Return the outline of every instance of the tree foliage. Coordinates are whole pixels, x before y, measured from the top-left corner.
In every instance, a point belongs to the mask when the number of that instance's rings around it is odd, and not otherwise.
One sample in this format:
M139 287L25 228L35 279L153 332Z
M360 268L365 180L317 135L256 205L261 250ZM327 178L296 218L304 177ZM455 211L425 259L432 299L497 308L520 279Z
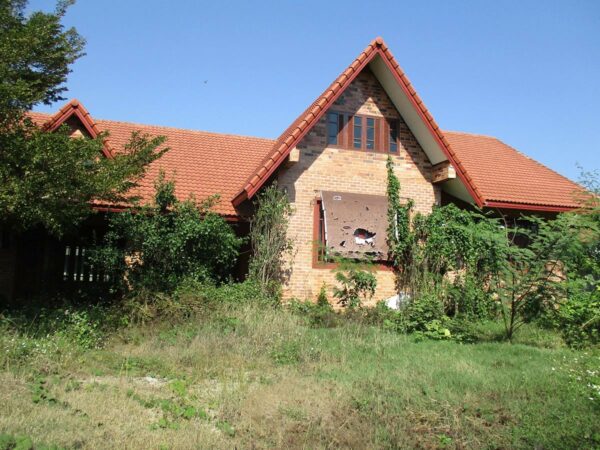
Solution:
M285 276L286 268L286 258L292 250L294 244L287 236L289 220L292 210L286 193L279 189L275 183L260 193L257 197L255 204L255 212L250 223L250 237L252 249L252 254L249 267L249 278L259 283L265 293L273 294L274 285L280 284Z
M236 262L239 248L242 242L225 220L211 209L218 200L215 196L199 204L192 198L180 202L175 196L175 182L165 180L162 174L156 182L154 204L135 208L110 216L110 228L103 241L93 252L91 263L109 275L116 289L125 292L172 292L186 279L200 282L225 280Z
M64 85L72 63L82 56L85 42L74 28L65 29L61 22L68 7L73 1L60 1L53 13L46 13L39 11L26 15L27 0L1 0L0 5L0 23L2 31L0 35L0 126L2 131L20 121L26 111L39 103L49 104L64 99L60 96L66 89Z
M125 148L117 149L113 158L105 158L102 153L102 145L109 135L103 134L95 139L70 138L66 126L53 134L36 127L27 114L34 105L41 103L49 104L62 99L61 95L66 89L64 84L72 63L83 54L84 41L74 28L65 30L61 22L66 9L73 2L60 2L53 13L35 12L25 15L27 2L23 0L5 0L0 3L0 128L0 213L4 223L21 230L41 226L59 236L90 214L92 201L111 203L132 201L131 189L143 175L147 166L162 155L167 149L158 149L165 139L141 134L134 134Z
M387 196L388 200L387 219L388 224L387 229L387 242L389 250L388 258L392 263L395 269L397 276L397 285L399 291L407 287L411 275L412 259L412 254L411 250L414 244L414 235L411 229L410 215L414 203L410 199L405 205L401 204L400 197L401 184L394 172L394 164L392 158L388 155L386 166L387 170Z
M508 217L487 215L480 212L463 210L453 205L434 207L430 215L415 214L411 221L399 200L400 185L393 172L393 164L388 160L388 242L390 246L390 259L398 276L399 292L409 293L410 299L407 311L422 298L432 299L432 293L448 315L473 319L486 318L499 314L505 326L505 334L508 339L526 322L545 316L568 332L571 340L582 339L595 342L600 334L600 320L598 316L600 268L600 216L598 207L597 178L594 173L586 173L585 181L589 191L582 199L583 210L561 214L551 220L533 216Z
M371 299L375 292L377 284L377 280L374 274L370 270L366 270L359 265L355 264L346 263L335 273L335 278L339 285L334 287L333 294L338 300L339 305L352 309L360 307L363 302Z

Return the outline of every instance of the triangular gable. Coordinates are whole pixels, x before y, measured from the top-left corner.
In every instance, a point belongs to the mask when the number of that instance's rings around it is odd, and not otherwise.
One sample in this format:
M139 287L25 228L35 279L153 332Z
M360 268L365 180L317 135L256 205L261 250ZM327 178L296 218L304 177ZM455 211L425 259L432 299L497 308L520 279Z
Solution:
M269 154L249 179L241 191L233 200L234 205L238 205L245 200L252 198L282 163L293 149L319 120L327 110L361 72L370 64L371 69L390 97L427 154L433 164L447 160L453 165L468 194L478 206L484 206L484 201L456 154L397 62L382 38L378 37L369 44L366 48L350 65L285 131L277 140ZM394 96L390 91L395 87L399 87Z
M65 105L47 122L43 126L44 130L50 131L55 131L62 125L71 119L76 118L81 124L83 128L92 139L97 138L100 132L95 122L87 110L77 99L73 99ZM113 157L112 152L108 144L108 142L104 141L103 146L103 155L111 159Z

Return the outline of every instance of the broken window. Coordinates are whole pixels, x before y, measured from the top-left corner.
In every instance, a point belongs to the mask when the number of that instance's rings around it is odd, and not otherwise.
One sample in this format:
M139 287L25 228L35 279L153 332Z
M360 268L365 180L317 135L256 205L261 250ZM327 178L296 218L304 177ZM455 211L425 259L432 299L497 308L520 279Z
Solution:
M386 241L387 217L387 198L383 196L326 191L322 191L319 212L318 242L318 257L320 261L326 261L335 257L358 259L368 258L379 261L387 259L388 249Z

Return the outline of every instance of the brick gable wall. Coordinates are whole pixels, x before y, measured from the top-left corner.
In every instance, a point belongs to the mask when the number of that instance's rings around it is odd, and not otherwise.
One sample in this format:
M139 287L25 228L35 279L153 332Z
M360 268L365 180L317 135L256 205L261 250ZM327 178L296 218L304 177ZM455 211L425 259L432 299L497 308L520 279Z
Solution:
M321 190L380 195L386 194L386 168L387 154L329 147L326 138L326 119L324 116L298 145L300 155L298 161L281 170L278 176L278 184L287 190L290 201L294 208L294 213L290 221L289 235L295 242L292 269L284 289L284 297L314 300L323 282L327 284L330 294L335 283L333 269L313 267L313 250L314 206ZM343 113L367 115L400 119L400 143L398 155L393 155L396 173L402 185L401 197L415 200L415 210L424 213L429 213L433 205L440 202L440 189L431 184L431 165L422 149L373 74L366 70L359 75L330 109ZM390 297L395 294L393 273L388 270L377 270L378 287L373 302Z

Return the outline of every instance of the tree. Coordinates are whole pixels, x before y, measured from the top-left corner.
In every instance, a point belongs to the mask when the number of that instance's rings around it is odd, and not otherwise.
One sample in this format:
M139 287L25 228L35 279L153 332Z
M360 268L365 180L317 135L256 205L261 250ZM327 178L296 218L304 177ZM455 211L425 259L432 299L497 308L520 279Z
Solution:
M0 0L0 116L0 214L4 223L19 230L42 226L55 235L60 235L92 213L91 202L95 200L110 203L131 201L130 190L143 175L147 166L162 155L167 149L159 149L165 139L141 134L134 134L126 147L116 151L112 158L102 156L102 144L109 136L105 133L94 139L80 138L70 139L66 127L53 133L46 132L35 125L26 113L38 103L50 104L62 99L61 94L67 89L64 85L72 63L83 55L84 40L75 29L65 30L61 22L67 8L73 2L61 1L53 13L36 12L25 16L26 0Z
M252 255L249 267L249 278L258 282L265 294L273 294L274 284L280 284L285 274L286 257L292 250L293 244L287 235L289 220L292 210L286 193L279 189L275 183L259 194L255 203L255 212L250 223L250 237L252 249Z

